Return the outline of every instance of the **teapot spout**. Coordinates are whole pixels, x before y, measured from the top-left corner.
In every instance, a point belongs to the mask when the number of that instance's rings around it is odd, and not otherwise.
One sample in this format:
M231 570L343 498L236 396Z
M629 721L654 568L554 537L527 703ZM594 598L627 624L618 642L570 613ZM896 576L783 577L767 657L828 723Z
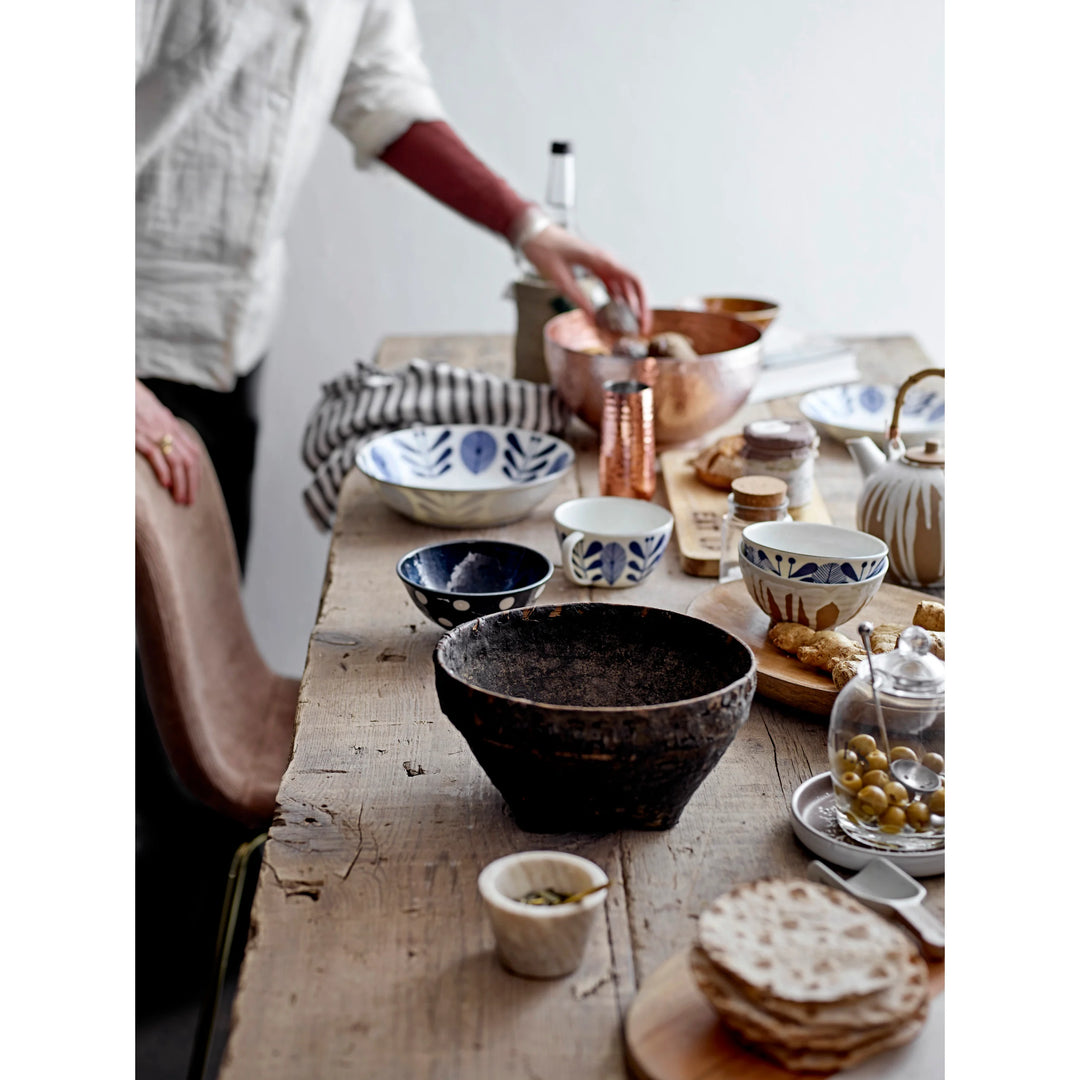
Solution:
M868 477L886 463L887 458L869 437L863 436L858 438L846 439L846 445L852 457L859 466L864 477Z

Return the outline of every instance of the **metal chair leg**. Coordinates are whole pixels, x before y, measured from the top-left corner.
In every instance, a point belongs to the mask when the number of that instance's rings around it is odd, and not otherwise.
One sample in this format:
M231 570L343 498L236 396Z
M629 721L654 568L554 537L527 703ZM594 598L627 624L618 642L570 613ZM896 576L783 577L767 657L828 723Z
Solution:
M218 1007L231 956L233 939L243 900L251 856L262 847L268 835L264 833L243 843L236 850L229 869L216 943L213 977L202 1003L186 1080L201 1080L204 1076Z

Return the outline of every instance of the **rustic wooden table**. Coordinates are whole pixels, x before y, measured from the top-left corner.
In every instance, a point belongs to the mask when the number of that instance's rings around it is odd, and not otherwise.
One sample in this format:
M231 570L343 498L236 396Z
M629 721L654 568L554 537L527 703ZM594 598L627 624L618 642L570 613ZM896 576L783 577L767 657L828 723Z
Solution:
M399 518L377 499L365 478L354 470L346 480L300 694L295 751L279 792L279 808L266 846L221 1080L331 1077L442 1080L596 1080L626 1076L621 1025L640 981L693 939L698 911L735 882L767 875L804 873L811 855L796 842L787 816L790 796L803 780L826 769L826 726L817 719L758 699L744 728L688 806L679 824L669 832L551 835L522 833L436 701L431 655L441 630L419 614L395 575L395 562L406 550L445 537L447 532ZM509 975L498 963L475 884L481 867L502 854L537 847L578 852L603 866L614 884L580 970L563 980L539 983ZM712 582L682 573L673 544L652 576L637 589L620 591L578 589L557 572L544 594L544 604L598 599L684 610ZM508 374L513 343L507 335L388 339L378 361L390 368L417 355ZM578 468L527 520L489 532L535 546L559 562L550 512L564 499L597 492L595 435L575 422ZM860 476L843 447L823 438L816 479L837 524L852 526ZM896 384L928 362L912 338L853 339L864 377ZM798 416L795 398L745 408L728 426L734 430L757 415ZM927 879L930 905L943 912L944 878Z

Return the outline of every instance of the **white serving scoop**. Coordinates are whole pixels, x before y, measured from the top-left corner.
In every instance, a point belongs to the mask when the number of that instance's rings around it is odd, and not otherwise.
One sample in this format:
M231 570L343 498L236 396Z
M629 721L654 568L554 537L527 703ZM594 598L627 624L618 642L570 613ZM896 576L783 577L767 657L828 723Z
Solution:
M912 931L920 941L924 955L933 959L943 958L945 949L944 924L922 902L926 895L926 887L884 858L878 857L872 859L852 877L845 879L819 860L811 860L807 874L811 880L843 889L875 911L887 915L894 915Z

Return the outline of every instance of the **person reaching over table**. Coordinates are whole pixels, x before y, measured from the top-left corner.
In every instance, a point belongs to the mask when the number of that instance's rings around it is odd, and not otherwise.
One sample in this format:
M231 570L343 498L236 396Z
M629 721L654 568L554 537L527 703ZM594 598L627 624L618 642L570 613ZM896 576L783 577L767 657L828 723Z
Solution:
M293 204L328 119L351 140L361 169L380 160L462 215L510 241L572 302L592 312L572 270L582 266L601 280L612 297L626 300L648 329L649 314L642 282L607 253L558 227L472 154L448 123L423 62L414 14L409 0L320 0L303 3L266 0L140 0L137 7L136 160L136 446L178 503L190 503L198 494L198 454L176 418L190 421L204 441L222 485L243 567L247 544L256 435L255 384L269 345L285 272L284 233Z

